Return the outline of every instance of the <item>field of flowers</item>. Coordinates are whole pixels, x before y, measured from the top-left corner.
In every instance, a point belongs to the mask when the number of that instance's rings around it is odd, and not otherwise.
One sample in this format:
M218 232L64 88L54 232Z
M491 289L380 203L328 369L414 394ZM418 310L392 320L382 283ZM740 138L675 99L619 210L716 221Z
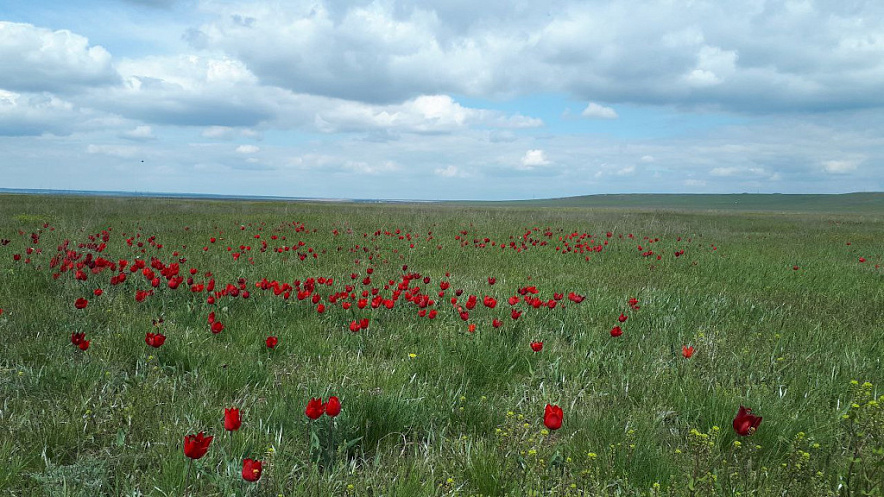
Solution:
M884 215L746 213L436 205L331 204L2 196L0 211L0 493L15 495L304 495L401 496L440 495L884 495Z

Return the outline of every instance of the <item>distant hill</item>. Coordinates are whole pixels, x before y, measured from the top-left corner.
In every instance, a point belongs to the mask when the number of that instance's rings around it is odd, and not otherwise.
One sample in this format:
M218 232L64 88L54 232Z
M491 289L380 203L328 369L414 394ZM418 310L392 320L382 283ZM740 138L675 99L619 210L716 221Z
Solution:
M699 210L775 212L848 213L884 215L884 192L833 194L619 194L593 195L548 199L482 203L486 205L502 204L512 206L538 207L608 208L625 209L672 210Z

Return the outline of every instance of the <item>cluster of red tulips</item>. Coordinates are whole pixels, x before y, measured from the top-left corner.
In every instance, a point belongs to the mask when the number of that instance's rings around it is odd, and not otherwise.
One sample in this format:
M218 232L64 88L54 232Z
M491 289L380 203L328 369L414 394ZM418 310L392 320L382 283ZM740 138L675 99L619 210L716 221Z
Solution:
M193 460L201 459L207 452L214 438L213 436L205 436L204 432L199 432L198 434L185 436L183 449L185 456ZM254 482L258 481L261 477L263 469L263 461L248 458L244 458L242 462L242 477L245 481ZM239 408L224 408L224 428L229 432L238 431L242 423L240 412Z

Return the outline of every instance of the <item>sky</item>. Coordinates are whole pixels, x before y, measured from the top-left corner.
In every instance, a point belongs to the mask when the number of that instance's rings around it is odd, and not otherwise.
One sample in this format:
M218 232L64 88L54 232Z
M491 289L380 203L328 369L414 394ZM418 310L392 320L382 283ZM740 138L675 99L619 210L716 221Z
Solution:
M0 15L0 186L10 188L257 195L293 197L380 199L526 199L614 193L834 193L884 190L884 1L632 0L266 1L228 0L3 0Z

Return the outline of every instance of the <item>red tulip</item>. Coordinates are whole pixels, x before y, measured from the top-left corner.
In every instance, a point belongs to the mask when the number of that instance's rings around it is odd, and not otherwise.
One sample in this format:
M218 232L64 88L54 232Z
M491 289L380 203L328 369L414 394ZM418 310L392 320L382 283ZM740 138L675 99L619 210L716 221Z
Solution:
M85 333L83 332L79 332L81 333L72 333L71 336L71 344L79 346L79 344L83 342L85 338Z
M100 288L96 288L93 292L94 295L96 296L100 296L103 294L103 290Z
M341 404L339 400L336 396L332 396L327 400L325 411L328 416L333 417L337 416L341 410Z
M307 405L305 410L305 414L312 420L318 419L323 413L325 411L326 405L323 403L321 398L311 398Z
M360 329L360 323L354 320L350 323L349 328L351 332L355 333L359 331Z
M247 481L254 482L259 480L261 476L262 470L262 461L254 460L247 458L243 461L242 475L243 479Z
M485 296L483 299L483 303L486 307L491 308L493 309L497 304L497 302L493 297L489 296Z
M154 333L148 332L145 337L145 341L148 345L152 347L157 348L163 345L166 339L166 336L160 333Z
M741 405L736 416L733 421L733 428L738 435L745 436L750 435L756 431L762 420L762 417L755 416L751 414L752 410Z
M84 340L77 344L80 350L85 351L89 348L91 342L87 340Z
M628 318L628 317L621 313L619 317L618 316L618 321L621 323L625 322Z
M275 348L277 346L278 342L278 338L275 336L268 336L266 339L266 346L271 349Z
M189 435L184 437L184 454L191 459L199 459L205 455L213 438L212 436L204 437L204 432L200 432L196 435Z
M224 426L227 431L237 431L241 425L241 421L240 412L238 408L224 408Z
M499 320L495 318L495 319L492 320L492 326L495 328L499 328L503 323Z
M88 304L88 300L82 297L75 300L75 307L78 309L82 309L86 308Z
M563 419L563 411L559 406L547 404L544 417L544 425L551 430L556 430L561 427Z
M614 326L610 331L611 336L613 337L617 337L621 336L623 332L620 326Z
M684 358L689 358L693 355L694 351L694 347L693 346L687 347L688 346L683 346L682 350L682 354Z
M492 277L488 277L488 279L487 280L489 285L494 285L496 282L496 278Z
M542 350L543 346L543 342L541 341L535 341L530 343L530 346L532 350L536 352L540 352Z
M224 328L224 325L219 321L214 321L211 326L211 330L213 334L217 334L221 332Z

